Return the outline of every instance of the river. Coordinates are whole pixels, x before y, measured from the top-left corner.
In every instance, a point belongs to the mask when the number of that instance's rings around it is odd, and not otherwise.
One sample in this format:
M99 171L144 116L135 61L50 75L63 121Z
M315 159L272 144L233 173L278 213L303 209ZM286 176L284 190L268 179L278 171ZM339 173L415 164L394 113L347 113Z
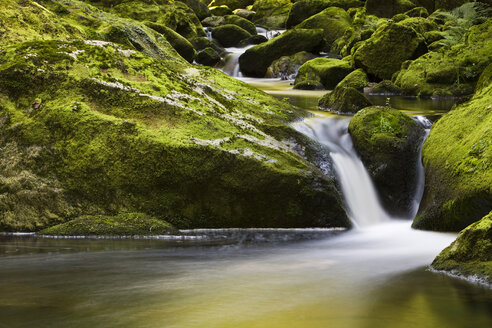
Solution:
M338 229L291 229L209 230L185 231L185 236L148 239L79 239L41 238L30 235L0 235L0 327L128 327L185 328L189 327L216 328L306 328L453 327L492 327L492 292L490 288L430 271L428 267L434 257L455 239L456 234L417 231L410 228L411 221L391 218L382 209L367 173L352 148L350 138L346 132L347 118L329 114L319 114L292 126L330 147L348 208L356 227L348 232ZM286 97L295 104L313 110L321 92L292 91L286 81L250 80L249 82L280 98ZM436 115L448 109L449 104L396 97L391 99L395 106L414 115Z

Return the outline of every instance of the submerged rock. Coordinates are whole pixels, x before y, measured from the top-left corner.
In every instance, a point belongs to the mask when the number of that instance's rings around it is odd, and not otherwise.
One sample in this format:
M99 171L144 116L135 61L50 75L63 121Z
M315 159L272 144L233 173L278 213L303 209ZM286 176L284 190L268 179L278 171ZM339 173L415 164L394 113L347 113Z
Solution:
M291 55L301 51L305 51L313 53L317 53L321 48L323 43L323 31L319 29L297 29L290 30L266 42L248 49L245 53L240 56L239 61L241 71L247 76L264 77L270 64L275 60L283 56Z
M412 226L420 229L446 231L459 231L489 213L492 206L492 134L490 128L492 124L492 63L483 73L477 85L477 91L471 100L456 107L435 123L423 147L422 154L423 163L425 168L425 185L424 194L418 213Z
M295 82L295 86L296 86L305 81L315 81L321 83L325 89L334 89L337 84L346 77L349 73L353 71L353 67L349 62L342 60L330 58L315 58L315 59L308 61L300 67Z
M431 266L436 270L440 270L445 271L451 274L470 279L474 281L492 285L492 212L491 212L479 221L470 225L460 232L456 240L448 247L441 252L434 260Z
M421 142L424 136L424 129L408 116L395 109L388 107L373 106L362 109L350 120L349 131L355 148L360 156L373 180L381 198L382 203L389 213L397 216L406 217L413 206L413 199L417 184L417 167Z
M355 113L363 108L368 107L372 105L365 95L361 93L354 88L350 87L337 87L334 91L325 95L319 100L318 107L323 110L328 110L340 113Z

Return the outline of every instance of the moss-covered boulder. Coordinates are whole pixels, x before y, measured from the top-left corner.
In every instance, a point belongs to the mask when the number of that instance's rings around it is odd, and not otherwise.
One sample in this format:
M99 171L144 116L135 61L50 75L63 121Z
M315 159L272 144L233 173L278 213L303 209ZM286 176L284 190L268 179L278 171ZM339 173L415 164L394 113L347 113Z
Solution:
M293 79L296 75L300 66L309 60L313 59L317 56L305 51L303 51L290 56L283 56L276 60L269 66L267 70L266 77L270 78Z
M253 35L250 37L241 41L239 44L239 47L245 47L249 45L256 45L264 43L268 41L268 40L264 35L260 35L256 34L258 35Z
M408 16L411 17L420 17L425 18L429 16L429 13L427 9L423 7L416 7L404 13Z
M412 62L401 70L398 75L395 82L401 88L403 93L409 95L432 96L459 96L472 94L476 83L480 75L487 65L492 62L492 44L490 41L492 38L492 18L485 22L485 23L471 27L466 35L464 42L453 46L442 51L436 51L430 52Z
M199 64L207 66L215 67L221 60L221 58L217 51L210 47L207 47L198 53L196 57L196 62Z
M241 9L237 9L233 11L234 14L238 16L246 19L250 21L252 21L256 13L255 12L251 10Z
M236 25L242 28L247 31L252 35L256 35L257 33L256 27L253 23L246 19L236 15L226 15L228 16L224 16L225 25L226 24L231 24Z
M479 221L470 225L462 231L454 242L437 256L431 265L433 269L448 272L448 273L490 285L492 285L492 212Z
M255 11L254 22L257 25L262 26L266 28L271 29L285 28L285 23L287 19L289 13L293 3L289 0L256 0L253 5L252 10Z
M356 69L356 70L347 75L340 83L338 83L337 87L350 87L362 92L364 88L368 86L369 82L367 75L362 69Z
M227 25L222 25L213 29L212 32L212 37L218 41L222 46L227 47L233 47L238 45L241 41L251 37L250 33L242 28L236 25L230 24L225 24Z
M248 49L245 53L240 56L239 61L240 68L243 74L247 76L264 77L270 64L275 60L283 56L287 56L292 55L301 51L306 51L312 53L317 53L321 48L323 44L323 30L317 29L297 29L290 30L266 42Z
M354 54L354 59L357 67L362 68L369 74L379 79L391 79L393 74L399 70L403 62L410 59L415 59L427 51L424 40L412 27L405 26L401 23L388 23L379 27L374 34L359 47L357 49Z
M299 68L295 81L295 86L304 81L318 81L323 85L325 89L334 89L337 84L344 79L347 75L353 71L352 65L346 61L337 59L321 57L308 61Z
M92 236L96 235L109 236L114 235L123 236L163 235L178 231L172 225L166 222L147 215L143 213L122 213L115 216L96 215L92 216L81 216L65 223L54 226L40 231L39 235L75 236Z
M343 35L348 28L351 28L351 18L344 9L336 7L330 7L311 17L298 24L298 28L313 29L323 29L325 42L324 49L328 51L331 49L333 42Z
M219 6L228 6L231 10L235 10L241 8L245 8L248 6L253 4L254 0L212 0L209 4L210 7Z
M400 95L401 93L401 89L395 85L395 84L388 80L383 80L374 86L370 92L371 94L382 95Z
M177 52L186 60L191 63L192 63L196 55L195 49L189 41L173 30L165 26L158 24L150 22L146 22L146 25L160 33L164 35L166 39Z
M365 2L357 0L300 0L295 2L290 11L288 18L286 22L286 28L290 28L295 26L299 24L306 19L310 17L319 13L327 8L332 7L338 7L347 10L350 8L363 7Z
M231 9L228 6L224 5L220 5L222 6L217 6L209 7L210 13L214 16L221 16L232 15L233 13Z
M207 5L199 0L176 0L184 3L194 11L199 20L202 20L211 15L210 11Z
M408 116L395 109L388 107L373 106L362 109L351 119L349 126L349 132L352 137L355 148L363 161L379 192L381 200L384 206L391 214L399 216L407 216L412 208L413 200L417 185L417 167L419 159L419 149L425 133L423 128Z
M492 207L492 106L492 63L484 72L478 84L476 93L471 100L458 106L435 123L423 147L422 156L425 169L425 183L424 195L417 215L412 226L421 229L448 231L458 231L480 219L488 213Z
M380 17L386 18L390 18L397 14L406 12L414 8L415 4L409 0L367 0L365 5L367 13Z
M284 139L300 142L303 138L283 123L302 112L214 69L192 67L179 57L150 57L143 52L96 40L74 41L31 41L4 47L0 57L0 149L16 143L18 157L31 156L31 161L18 161L19 168L10 173L14 176L31 175L46 192L46 198L34 198L37 186L27 184L17 193L12 193L2 185L0 205L0 230L37 230L70 220L81 215L116 215L123 212L138 212L164 219L179 228L188 227L347 226L349 223L333 181L295 152ZM18 221L26 207L36 213L25 221Z
M318 107L323 110L327 110L332 111L339 113L348 113L352 114L357 112L363 108L368 107L372 105L365 95L360 92L356 89L352 87L337 87L334 91L325 95L319 100Z

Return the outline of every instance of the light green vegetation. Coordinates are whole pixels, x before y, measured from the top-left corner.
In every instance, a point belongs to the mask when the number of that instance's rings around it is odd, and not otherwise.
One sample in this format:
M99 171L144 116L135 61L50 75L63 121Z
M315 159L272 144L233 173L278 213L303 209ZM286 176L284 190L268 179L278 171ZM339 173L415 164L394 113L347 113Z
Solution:
M310 17L319 13L325 9L331 7L336 7L341 8L347 10L350 8L363 7L365 2L357 0L299 0L294 3L291 9L286 23L286 27L289 28L293 27L299 24L306 19Z
M422 154L426 175L426 183L424 195L418 215L414 221L413 227L424 229L458 231L486 215L492 207L492 83L492 63L482 74L475 94L471 100L458 106L441 118L433 127L429 136L424 145Z
M116 235L120 236L151 235L161 235L177 231L169 223L149 216L142 213L121 213L116 216L109 216L99 215L89 216L87 215L78 217L68 222L45 229L38 233L41 235L76 236L86 236L101 235L105 236Z
M364 91L363 90L368 84L369 83L367 75L362 69L357 69L349 74L339 83L338 83L337 87L351 87L356 89L360 91Z
M289 13L293 3L289 0L256 0L252 6L252 10L255 11L254 23L260 26L271 29L281 28L285 28L285 23L287 19Z
M492 284L492 212L491 212L479 221L472 224L460 232L457 239L448 247L441 252L432 263L432 267L437 270L443 270L453 274L470 278L477 279L488 284Z
M354 146L364 163L378 190L382 203L389 212L395 215L402 216L408 213L414 200L408 195L413 195L417 181L417 164L420 145L424 135L424 129L408 116L398 110L387 107L374 106L362 109L350 120L349 129Z

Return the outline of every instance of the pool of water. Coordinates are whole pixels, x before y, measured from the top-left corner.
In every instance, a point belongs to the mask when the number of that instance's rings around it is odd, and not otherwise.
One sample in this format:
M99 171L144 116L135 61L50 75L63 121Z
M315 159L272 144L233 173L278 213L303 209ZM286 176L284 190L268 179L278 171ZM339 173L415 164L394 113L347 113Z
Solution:
M109 239L56 239L0 236L0 327L215 327L280 327L342 327L490 327L492 323L492 294L490 289L428 271L426 266L438 252L456 237L452 234L412 231L408 221L393 221L369 228L346 232L329 230L307 231L270 230L266 235L272 242L250 237L263 233L256 231L201 231L202 238L193 241L148 239L127 240Z

